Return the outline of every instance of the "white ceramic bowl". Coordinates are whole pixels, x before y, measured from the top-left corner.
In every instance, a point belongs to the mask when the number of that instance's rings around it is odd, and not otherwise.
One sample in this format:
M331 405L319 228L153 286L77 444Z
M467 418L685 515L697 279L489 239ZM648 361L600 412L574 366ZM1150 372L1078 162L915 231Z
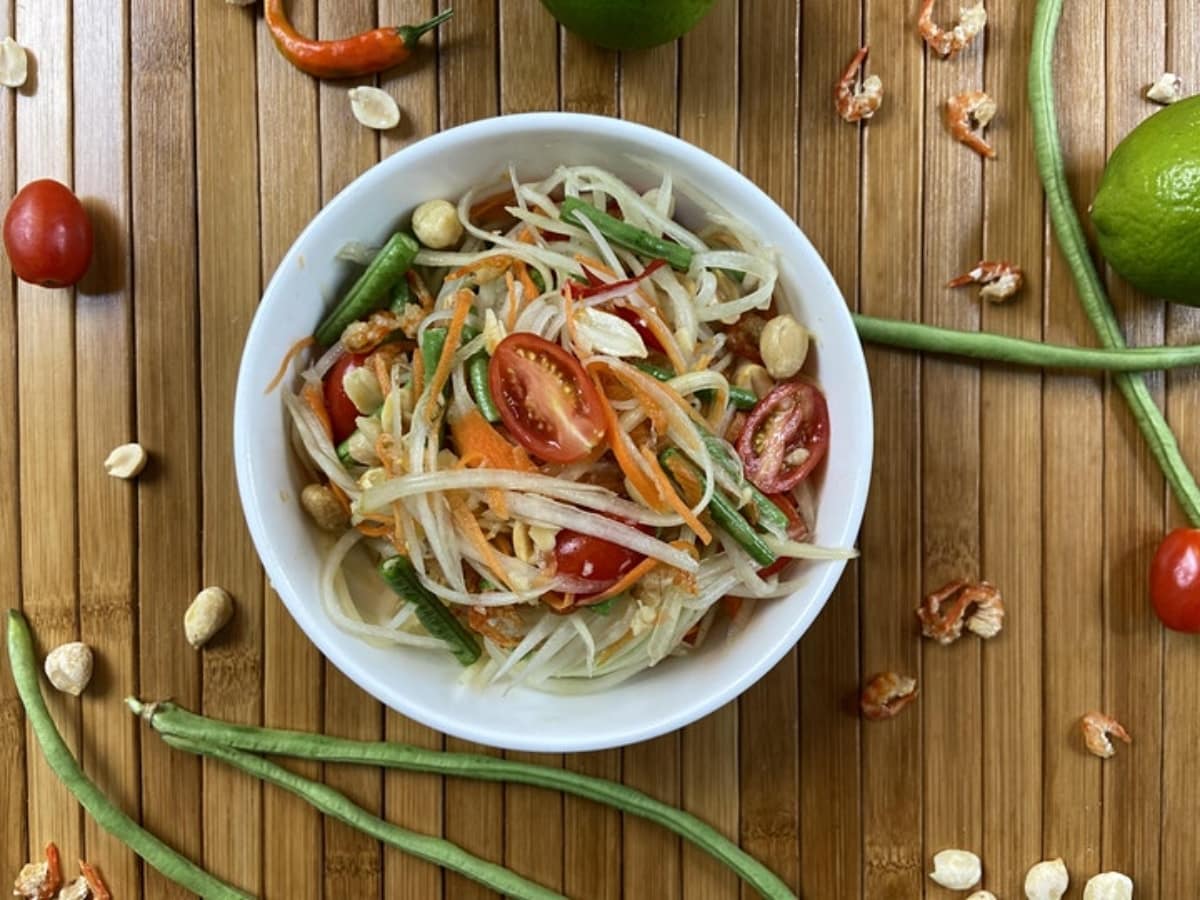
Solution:
M804 588L788 598L760 603L746 629L732 640L714 639L694 656L671 660L607 691L573 697L525 690L471 689L458 685L459 665L449 656L408 648L377 648L339 631L323 614L317 592L320 540L296 501L303 484L285 436L285 416L278 393L263 393L291 342L310 332L350 271L334 255L350 239L378 244L426 198L456 198L472 184L499 179L511 161L523 177L541 176L562 163L601 165L647 188L658 180L652 167L670 170L677 184L690 184L744 220L780 251L780 295L815 335L816 374L826 391L831 420L831 443L822 478L815 540L824 545L849 546L856 540L869 482L873 439L870 393L861 347L839 290L816 251L791 219L755 185L718 159L670 135L615 119L544 112L480 121L432 136L389 157L359 177L321 211L292 246L269 285L250 329L239 374L235 415L235 461L242 504L256 547L273 585L304 632L344 674L388 706L442 732L496 747L534 751L563 752L610 748L648 739L689 724L739 695L764 674L798 641L825 604L844 568L843 562L806 563ZM681 199L677 215L686 223L689 207Z

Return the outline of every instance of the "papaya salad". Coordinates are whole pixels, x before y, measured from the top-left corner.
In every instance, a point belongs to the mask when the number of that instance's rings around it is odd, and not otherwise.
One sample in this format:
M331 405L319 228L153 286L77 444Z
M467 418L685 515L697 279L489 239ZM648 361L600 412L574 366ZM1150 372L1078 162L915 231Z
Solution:
M337 252L362 272L312 335L291 348L272 389L302 360L296 388L282 392L295 448L310 477L300 501L317 524L336 536L322 562L320 590L325 611L339 627L369 642L448 651L467 668L465 680L570 692L603 688L698 647L723 618L731 636L751 617L755 603L792 594L804 580L793 561L848 558L854 551L814 546L815 494L811 485L829 445L829 416L822 389L803 372L810 339L802 324L776 308L777 269L772 253L745 224L664 176L646 194L601 168L565 165L543 180L522 182L511 167L505 184L478 185L456 201L428 201L379 249L351 243ZM677 193L704 223L694 232L673 218Z

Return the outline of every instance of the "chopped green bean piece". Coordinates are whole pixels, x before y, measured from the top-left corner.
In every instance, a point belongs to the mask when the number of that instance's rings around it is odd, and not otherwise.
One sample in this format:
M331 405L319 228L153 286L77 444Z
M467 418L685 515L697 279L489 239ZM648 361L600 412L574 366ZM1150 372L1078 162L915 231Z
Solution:
M454 615L443 602L423 585L409 559L404 556L398 555L385 560L379 567L379 572L384 580L393 591L416 606L418 619L430 634L446 643L449 649L464 666L472 665L481 656L481 649L475 637Z
M560 206L560 219L570 224L582 224L581 216L587 217L606 238L634 252L652 259L664 259L675 269L685 271L690 268L694 254L692 250L679 244L656 237L648 232L613 217L578 198L568 196Z
M337 342L347 326L379 309L391 300L391 293L397 282L402 281L420 247L414 239L402 232L396 232L388 241L333 310L327 316L314 333L315 340L325 348Z

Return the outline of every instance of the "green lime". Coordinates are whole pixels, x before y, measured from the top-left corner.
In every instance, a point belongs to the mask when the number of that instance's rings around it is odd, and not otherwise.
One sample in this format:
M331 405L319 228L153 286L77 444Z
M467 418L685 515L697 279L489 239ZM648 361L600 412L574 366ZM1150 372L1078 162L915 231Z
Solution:
M711 7L713 0L541 0L547 9L568 29L585 39L602 47L617 50L630 50L651 47L675 40L693 27Z
M1200 95L1179 102L1151 116L1125 138L1110 157L1091 211L1102 253L1115 270L1131 284L1149 295L1200 306Z

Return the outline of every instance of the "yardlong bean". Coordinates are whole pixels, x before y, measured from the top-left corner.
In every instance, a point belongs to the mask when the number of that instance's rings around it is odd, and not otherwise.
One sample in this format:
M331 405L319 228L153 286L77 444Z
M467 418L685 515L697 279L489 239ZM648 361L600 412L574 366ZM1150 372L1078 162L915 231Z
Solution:
M1200 346L1105 349L1070 347L977 332L958 331L912 322L852 314L858 333L864 341L911 349L1043 368L1121 372L1140 372L1200 365Z
M379 766L487 781L517 783L559 791L599 802L652 821L688 840L739 875L744 881L769 900L795 900L795 896L781 879L710 826L695 817L626 786L564 770L480 755L430 750L397 743L356 741L317 734L239 725L197 715L170 703L147 704L130 697L126 703L162 735L211 743L262 754Z
M659 238L644 230L614 217L586 202L574 197L566 197L561 205L560 216L562 220L571 224L582 224L581 215L591 221L602 235L621 246L652 259L665 259L673 268L685 271L692 265L693 251L679 244Z
M314 333L315 340L324 348L334 344L348 325L388 304L393 290L410 268L419 248L415 239L402 232L397 232L390 238L338 304L325 318Z
M102 793L83 771L61 737L46 706L39 687L38 669L28 623L20 612L9 609L7 625L7 647L12 674L29 723L47 763L64 785L99 825L128 847L166 878L203 897L219 900L249 900L250 896L222 881L194 864L134 821Z
M1126 347L1120 326L1089 252L1083 228L1073 203L1067 181L1055 110L1053 74L1053 52L1064 0L1039 0L1035 15L1032 50L1029 71L1029 91L1036 159L1047 198L1047 204L1054 230L1077 285L1082 305L1102 343L1110 350ZM1200 489L1182 456L1174 435L1140 375L1122 373L1114 377L1172 490L1192 525L1200 528Z
M219 760L252 776L293 793L323 813L408 854L454 871L507 896L524 900L566 900L563 896L526 879L506 868L470 854L450 841L409 831L376 816L355 804L343 794L321 783L309 780L259 756L217 743L163 734L164 742L178 749Z

